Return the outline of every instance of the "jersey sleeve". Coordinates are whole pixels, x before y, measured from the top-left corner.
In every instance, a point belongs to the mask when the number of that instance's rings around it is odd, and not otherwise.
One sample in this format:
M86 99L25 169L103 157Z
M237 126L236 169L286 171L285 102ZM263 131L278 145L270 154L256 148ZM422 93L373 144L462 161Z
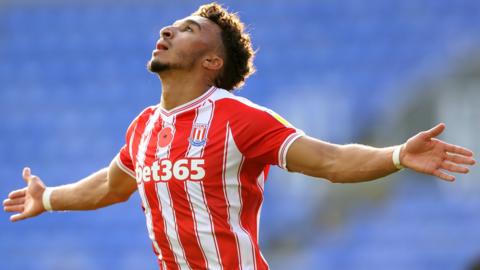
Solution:
M132 121L129 126L126 133L125 138L125 142L117 155L114 159L118 167L126 173L130 175L131 177L136 178L135 171L135 166L133 161L132 152L132 141L135 130L140 117L150 108L147 108Z
M286 165L286 156L289 148L295 140L304 135L304 132L292 126L289 122L273 111L263 107L250 107L242 111L238 121L239 123L237 133L234 138L240 151L248 158L259 160L267 164L277 165L283 169L287 170ZM232 127L232 131L235 132L234 127Z

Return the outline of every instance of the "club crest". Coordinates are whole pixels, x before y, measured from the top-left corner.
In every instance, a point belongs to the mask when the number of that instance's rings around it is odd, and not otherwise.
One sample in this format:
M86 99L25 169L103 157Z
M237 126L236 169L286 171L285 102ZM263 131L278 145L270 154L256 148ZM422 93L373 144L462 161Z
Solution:
M193 125L191 133L189 139L190 144L193 146L199 147L205 145L207 138L208 125L202 124L196 124L194 125Z

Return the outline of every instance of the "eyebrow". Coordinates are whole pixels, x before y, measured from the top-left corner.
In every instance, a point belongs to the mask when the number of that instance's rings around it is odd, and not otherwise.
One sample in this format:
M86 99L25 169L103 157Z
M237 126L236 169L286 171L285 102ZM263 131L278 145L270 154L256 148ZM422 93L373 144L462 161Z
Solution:
M199 30L203 30L202 29L201 25L197 22L191 19L185 19L187 20L179 21L174 22L177 23L181 23L181 24L185 23L192 24L199 28Z

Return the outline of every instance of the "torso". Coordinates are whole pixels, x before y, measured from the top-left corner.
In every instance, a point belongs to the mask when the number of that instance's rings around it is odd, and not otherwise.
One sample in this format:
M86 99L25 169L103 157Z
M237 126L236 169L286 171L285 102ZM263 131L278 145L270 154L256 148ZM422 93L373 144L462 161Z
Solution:
M195 100L170 111L166 111L157 106L146 109L137 119L130 136L129 151L146 217L149 234L162 269L268 269L268 265L261 254L258 244L259 215L263 199L264 182L270 165L257 158L248 158L241 150L248 125L241 114L243 109L249 110L250 106L245 104L226 91L212 88L203 95Z

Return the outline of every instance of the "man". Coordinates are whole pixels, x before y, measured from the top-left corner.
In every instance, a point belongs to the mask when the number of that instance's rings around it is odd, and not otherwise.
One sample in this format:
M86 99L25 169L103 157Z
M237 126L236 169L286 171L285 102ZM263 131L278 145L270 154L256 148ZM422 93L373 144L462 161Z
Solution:
M468 173L467 165L474 165L473 152L435 139L446 127L442 124L416 135L400 146L379 148L357 145L338 145L325 142L306 136L272 111L230 93L242 84L254 70L252 62L254 54L249 38L237 16L214 3L202 6L190 16L162 29L147 69L161 77L162 89L160 104L147 108L134 119L126 133L126 142L109 166L75 183L48 189L27 167L22 172L28 187L11 192L4 202L4 211L19 212L11 216L12 222L36 216L48 210L91 210L126 201L137 189L142 201L149 235L161 269L269 269L261 253L258 244L258 221L263 198L263 185L271 163L284 169L328 180L335 183L347 183L367 181L383 177L404 167L452 182L455 178L446 172Z

